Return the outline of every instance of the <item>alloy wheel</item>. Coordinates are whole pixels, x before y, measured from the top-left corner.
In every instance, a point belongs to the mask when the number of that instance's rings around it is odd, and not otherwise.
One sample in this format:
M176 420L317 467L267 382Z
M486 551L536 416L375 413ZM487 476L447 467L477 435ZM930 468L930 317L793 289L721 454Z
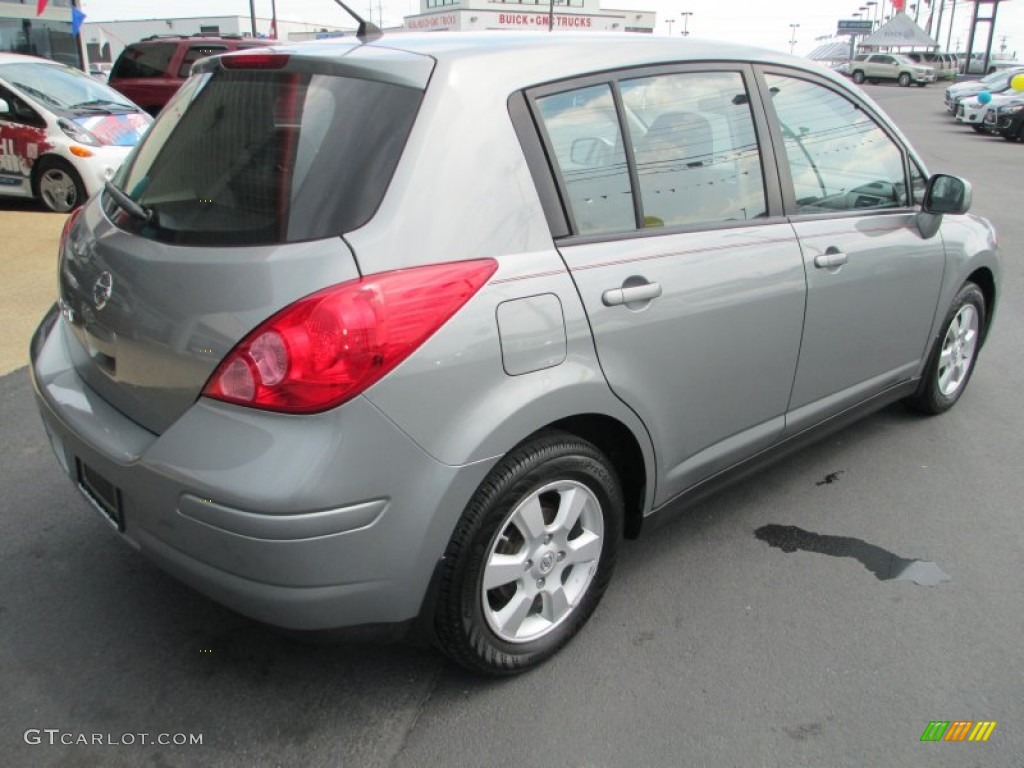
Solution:
M533 492L516 507L503 523L489 550L482 575L481 594L483 613L492 631L505 642L521 643L536 640L551 632L569 616L586 592L597 570L603 546L604 524L600 503L591 489L576 481L562 480L548 484Z
M960 389L970 371L977 345L979 328L979 317L976 308L971 304L965 304L960 308L947 329L938 361L938 387L943 396L950 397Z

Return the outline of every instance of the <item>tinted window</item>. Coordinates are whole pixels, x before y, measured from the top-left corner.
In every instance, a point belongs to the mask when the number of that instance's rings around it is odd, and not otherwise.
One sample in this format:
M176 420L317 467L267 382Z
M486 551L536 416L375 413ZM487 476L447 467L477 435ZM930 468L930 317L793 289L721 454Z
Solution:
M537 103L541 119L554 154L558 172L563 180L568 206L578 234L590 234L631 230L637 227L631 187L623 141L610 86L603 84L539 98Z
M776 75L767 75L766 79L773 97L772 103L780 121L799 213L818 213L851 210L904 207L908 204L902 151L875 122L849 100L828 88L807 81Z
M749 219L766 215L766 202L758 147L746 89L739 73L684 73L623 81L620 85L625 108L638 117L643 125L630 130L645 226L675 226Z
M133 199L154 212L149 224L117 215L118 225L148 237L172 243L242 245L290 242L335 236L365 223L376 209L391 178L423 95L416 89L370 81L315 74L274 71L221 70L192 76L172 100L118 176L118 182ZM108 198L108 212L116 210Z
M207 45L202 46L192 46L187 49L184 56L178 72L178 76L184 78L189 76L192 64L199 59L224 53L227 49L227 46Z
M129 46L122 52L114 66L110 78L150 78L164 76L177 47L175 43L148 43Z

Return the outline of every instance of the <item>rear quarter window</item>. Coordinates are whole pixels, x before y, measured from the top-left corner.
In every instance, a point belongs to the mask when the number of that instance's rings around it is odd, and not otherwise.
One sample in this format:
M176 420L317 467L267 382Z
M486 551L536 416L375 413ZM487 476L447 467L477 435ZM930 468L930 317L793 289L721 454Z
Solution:
M114 66L110 78L152 78L164 76L176 49L176 43L155 43L142 45L130 45L122 52Z

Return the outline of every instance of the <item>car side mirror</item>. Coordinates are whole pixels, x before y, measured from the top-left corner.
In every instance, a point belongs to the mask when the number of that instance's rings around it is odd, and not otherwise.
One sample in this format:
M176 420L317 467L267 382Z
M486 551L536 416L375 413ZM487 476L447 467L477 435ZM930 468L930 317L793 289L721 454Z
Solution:
M0 99L0 115L7 115L11 114L10 104L4 99Z
M961 178L945 174L935 174L928 181L925 191L922 209L924 213L939 214L964 214L970 209L972 198L971 186L967 181Z

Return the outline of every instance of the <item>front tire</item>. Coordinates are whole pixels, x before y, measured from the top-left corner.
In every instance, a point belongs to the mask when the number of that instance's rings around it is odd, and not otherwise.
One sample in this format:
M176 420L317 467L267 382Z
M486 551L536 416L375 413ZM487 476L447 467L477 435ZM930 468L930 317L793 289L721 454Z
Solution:
M62 159L53 157L47 157L40 160L35 183L36 194L46 208L53 212L66 213L83 204L86 199L85 188L80 176L70 164Z
M961 288L954 299L944 321L942 332L933 345L919 389L907 402L914 409L927 414L939 414L951 408L957 401L965 389L974 369L986 320L986 303L983 293L975 283L967 282Z
M865 76L863 71L857 70L852 73L852 80L857 84L862 84L865 80Z
M608 459L593 444L564 432L547 433L512 450L488 475L467 506L451 538L440 567L438 599L434 619L435 638L441 650L455 662L472 671L489 675L510 675L535 667L553 655L574 636L594 611L612 575L623 527L624 505L619 481Z

